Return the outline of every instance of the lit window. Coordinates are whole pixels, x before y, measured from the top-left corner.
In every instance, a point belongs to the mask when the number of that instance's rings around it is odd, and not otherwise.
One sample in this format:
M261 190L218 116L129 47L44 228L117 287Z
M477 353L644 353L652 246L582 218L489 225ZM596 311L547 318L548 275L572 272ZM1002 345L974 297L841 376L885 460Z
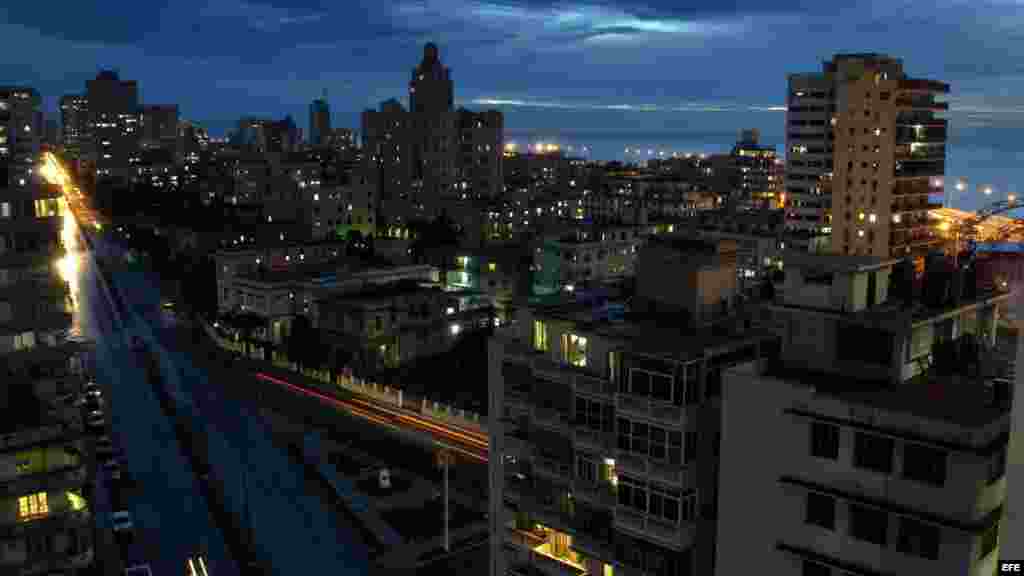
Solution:
M44 492L19 497L18 516L20 521L27 521L44 517L49 513L47 494Z
M548 328L546 324L539 320L535 320L533 324L533 346L535 350L547 352L549 349Z
M458 324L451 324L450 327L450 334L453 336L457 336L460 332L462 327Z
M489 263L488 264L488 271L493 273L497 271L496 263L492 262L491 262Z
M876 214L873 213L868 216L868 219L870 223L876 223L877 219L877 218Z
M858 230L857 233L858 237L863 237L864 235L864 230Z
M562 334L562 345L563 359L565 362L574 366L583 367L587 366L587 338L574 334Z

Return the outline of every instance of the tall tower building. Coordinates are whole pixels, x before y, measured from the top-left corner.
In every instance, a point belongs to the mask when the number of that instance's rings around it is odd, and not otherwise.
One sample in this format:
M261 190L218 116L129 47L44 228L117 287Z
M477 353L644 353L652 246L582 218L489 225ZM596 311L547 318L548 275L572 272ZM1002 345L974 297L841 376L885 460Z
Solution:
M503 188L502 160L503 134L503 115L497 111L476 112L453 108L453 86L448 69L441 64L436 45L429 43L425 47L423 60L415 70L410 85L410 110L394 99L382 103L379 110L367 110L362 115L364 203L353 203L356 208L350 215L355 226L362 220L369 226L380 226L382 222L373 222L373 214L359 214L360 205L370 212L378 212L396 220L407 218L430 218L440 213L442 200L470 200L499 197Z
M92 148L89 155L95 165L97 176L116 176L129 177L131 172L131 161L137 155L140 136L138 124L139 118L139 100L137 83L133 81L122 81L115 71L102 71L95 79L87 81L87 96L89 104L89 122L92 133Z
M433 43L427 43L424 48L423 60L413 71L409 87L410 103L410 111L416 113L437 113L453 111L454 106L454 91L449 69L441 64L438 47Z
M89 127L89 113L88 98L83 94L70 94L62 97L60 103L62 128L61 137L65 155L71 160L80 160L91 139L91 133Z
M329 106L327 102L326 89L323 98L314 100L310 106L309 133L309 145L318 147L327 145L331 132L331 123Z
M15 187L24 187L30 185L32 170L38 160L43 129L40 94L33 88L25 87L0 87L0 168L5 171L0 184Z
M906 77L901 60L878 54L840 54L824 64L822 73L798 74L789 77L787 124L787 228L803 232L803 238L828 238L831 252L885 257L923 254L938 241L929 224L927 212L934 207L927 196L941 190L944 171L947 120L934 114L948 109L948 103L936 101L935 95L949 93L949 84Z

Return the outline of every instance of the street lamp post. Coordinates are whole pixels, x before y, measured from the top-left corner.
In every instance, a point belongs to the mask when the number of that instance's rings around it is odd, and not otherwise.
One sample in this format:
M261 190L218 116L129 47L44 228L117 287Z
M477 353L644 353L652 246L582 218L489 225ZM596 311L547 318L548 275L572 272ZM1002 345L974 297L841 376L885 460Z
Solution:
M437 453L437 462L443 469L443 547L446 552L450 552L449 510L449 466L453 457L450 451L446 447L442 447Z

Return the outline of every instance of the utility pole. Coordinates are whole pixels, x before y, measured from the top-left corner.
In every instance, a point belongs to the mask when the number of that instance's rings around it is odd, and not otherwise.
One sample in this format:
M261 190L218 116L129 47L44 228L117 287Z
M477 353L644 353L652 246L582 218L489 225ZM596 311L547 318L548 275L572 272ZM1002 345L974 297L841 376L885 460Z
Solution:
M452 456L446 447L442 447L437 454L438 463L443 469L443 547L446 552L450 552L449 510L449 467Z

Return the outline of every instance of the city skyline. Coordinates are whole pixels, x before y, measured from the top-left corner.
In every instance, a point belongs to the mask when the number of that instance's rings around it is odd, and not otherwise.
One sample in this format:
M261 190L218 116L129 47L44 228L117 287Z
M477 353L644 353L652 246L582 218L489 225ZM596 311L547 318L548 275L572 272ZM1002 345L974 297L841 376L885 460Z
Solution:
M214 0L162 8L147 2L107 14L104 7L70 8L55 15L22 5L6 8L5 34L50 64L31 68L13 59L0 62L0 71L10 82L37 86L44 97L44 109L53 112L60 95L75 91L101 68L113 68L144 86L143 101L179 102L184 116L206 125L217 135L237 121L237 112L304 118L310 102L328 88L339 125L355 125L358 113L388 98L403 96L402 83L412 64L409 57L425 40L437 41L458 85L455 103L472 106L587 112L685 113L736 110L772 112L785 105L785 74L819 68L820 62L839 52L878 52L896 55L923 75L946 78L952 85L951 115L969 124L1018 123L1024 116L1024 102L1014 95L1024 83L1024 71L1011 56L1021 44L1012 24L1019 20L1012 2L946 3L938 9L914 11L915 4L850 3L817 8L796 2L733 2L723 8L706 2L684 8L663 2L552 2L533 0L406 2L325 8L319 2L260 3ZM361 8L362 19L346 16L352 8ZM680 72L666 76L661 62ZM512 123L510 129L531 127Z

